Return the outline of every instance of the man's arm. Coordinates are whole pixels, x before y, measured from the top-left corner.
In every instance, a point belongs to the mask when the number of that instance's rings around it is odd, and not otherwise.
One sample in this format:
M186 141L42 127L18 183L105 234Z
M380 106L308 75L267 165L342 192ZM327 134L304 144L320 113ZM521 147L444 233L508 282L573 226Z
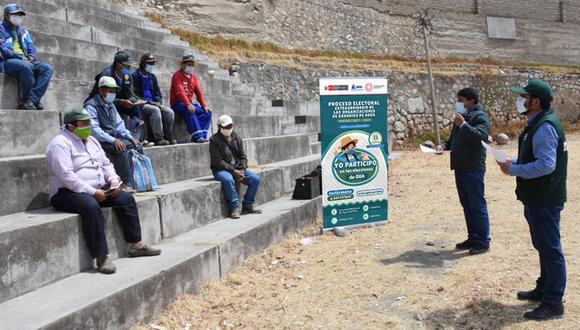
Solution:
M486 114L475 117L473 121L473 125L466 122L459 128L464 134L467 140L473 144L481 146L481 140L487 143L488 139L489 125L489 120Z
M96 158L100 163L104 173L105 181L110 184L115 183L120 183L120 177L116 173L113 165L107 157L104 151L97 140L89 140L96 145L95 146L98 151L96 155L95 154Z
M74 171L72 159L70 150L67 150L63 145L52 145L47 152L46 158L51 169L54 174L65 187L70 190L77 193L86 193L92 196L97 190L84 181L80 179Z
M163 103L163 98L158 82L158 80L155 74L152 74L152 91L153 101L158 103L161 104Z
M17 54L10 48L6 46L6 39L4 35L5 31L3 27L0 26L0 52L4 60L13 59L23 59L23 57Z
M544 176L550 174L555 170L556 166L558 139L558 135L556 129L548 122L544 122L537 130L533 137L532 141L535 161L525 164L511 164L508 170L509 175L516 176L526 179L532 179Z
M193 103L188 98L183 85L182 81L179 77L179 73L177 72L173 75L172 80L172 87L175 88L176 94L177 95L179 100L187 107Z
M238 157L239 165L244 169L246 169L248 166L248 160L245 151L242 138L241 139L238 135L237 137L238 145Z
M131 133L126 127L117 110L115 108L113 112L114 119L115 129L119 134L122 137L127 140L132 141L133 137Z
M203 109L205 110L206 109L206 105L205 101L204 96L199 83L196 76L194 75L193 74L194 86L194 92L198 101Z
M24 33L24 43L26 43L26 49L27 55L26 53L27 58L32 58L30 59L36 60L37 56L37 51L33 41L29 32L25 30Z
M115 138L106 132L100 127L99 122L97 116L97 110L91 105L86 105L85 110L94 118L90 120L91 128L91 135L101 142L113 143L115 140Z

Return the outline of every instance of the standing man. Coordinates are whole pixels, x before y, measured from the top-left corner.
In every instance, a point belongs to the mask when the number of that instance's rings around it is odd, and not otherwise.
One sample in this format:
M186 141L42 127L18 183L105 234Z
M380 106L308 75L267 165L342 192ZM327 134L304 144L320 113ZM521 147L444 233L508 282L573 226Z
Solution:
M156 62L155 58L150 52L142 56L140 61L139 68L133 72L132 76L135 95L147 103L143 106L143 113L153 135L155 145L161 146L178 143L173 138L172 132L174 123L174 114L173 110L162 105L163 99L157 77L153 72L154 67Z
M160 255L161 250L145 245L142 240L140 222L135 200L132 195L120 189L121 182L114 169L97 140L91 136L91 128L90 121L92 117L85 109L74 109L64 115L65 126L61 133L54 138L46 148L46 158L48 162L48 168L50 203L54 208L60 211L80 214L82 222L82 228L91 256L96 259L98 271L105 274L115 273L116 268L108 256L108 247L104 228L105 219L100 207L112 207L120 222L126 240L129 244L129 256L135 257Z
M233 219L239 219L241 214L261 214L261 210L254 208L255 198L260 182L260 177L247 168L247 157L245 153L242 140L233 130L234 124L232 118L227 115L221 115L218 120L218 125L219 131L212 136L209 143L211 164L210 166L215 179L221 182L225 196L230 206L231 212L230 217ZM236 187L238 183L242 183L248 186L242 205L241 206Z
M21 27L25 13L21 7L17 4L9 4L4 7L3 21L0 25L0 73L5 73L10 76L17 78L22 88L22 100L21 108L25 110L43 110L44 107L40 101L46 92L53 73L52 67L48 64L37 61L37 51L30 35L28 31Z
M457 93L456 113L450 139L443 145L437 147L438 151L451 150L451 169L455 171L455 179L459 197L464 213L468 235L467 241L456 244L456 249L469 250L470 255L480 254L488 251L490 242L490 227L486 200L484 194L484 184L486 153L481 141L487 142L490 122L488 116L479 103L479 96L476 90L472 88L464 88Z
M524 204L524 215L528 223L533 246L539 252L540 266L540 275L533 290L518 292L517 297L521 300L541 301L540 306L524 314L527 319L544 320L562 316L564 312L563 299L566 283L566 270L560 235L560 215L567 197L566 188L568 152L564 130L551 105L553 98L552 88L543 80L530 80L525 88L512 88L513 93L520 95L517 102L518 111L527 117L527 124L519 138L518 157L501 164L501 169L505 174L516 177L517 186L516 191L517 199Z
M188 131L191 135L191 141L197 143L203 143L208 141L208 130L211 123L211 111L207 108L200 85L194 73L195 59L193 55L187 55L183 57L180 70L173 74L170 95L170 100L171 108L182 117L186 124ZM194 94L199 104L195 103L193 98Z

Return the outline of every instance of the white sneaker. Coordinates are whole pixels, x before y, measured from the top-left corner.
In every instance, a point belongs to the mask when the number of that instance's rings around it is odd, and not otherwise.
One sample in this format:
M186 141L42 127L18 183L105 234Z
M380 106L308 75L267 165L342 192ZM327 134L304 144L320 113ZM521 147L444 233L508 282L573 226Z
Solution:
M145 139L142 143L143 147L150 147L155 146L155 143L154 142L150 142L146 140Z

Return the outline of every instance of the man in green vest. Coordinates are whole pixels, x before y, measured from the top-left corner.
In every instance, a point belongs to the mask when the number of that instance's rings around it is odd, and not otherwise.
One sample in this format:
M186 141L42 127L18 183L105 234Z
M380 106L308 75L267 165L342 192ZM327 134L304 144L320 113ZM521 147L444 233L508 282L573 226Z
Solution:
M533 290L518 292L517 296L519 300L541 301L540 306L524 314L526 318L540 321L560 317L564 314L563 298L566 282L566 273L565 260L560 240L560 214L566 201L567 153L567 143L562 125L551 107L553 96L552 88L543 80L530 80L525 88L512 88L513 93L520 95L516 103L518 111L527 117L527 125L519 137L518 158L499 164L505 174L517 177L516 196L524 204L524 215L529 225L533 246L539 252L540 266L540 275Z

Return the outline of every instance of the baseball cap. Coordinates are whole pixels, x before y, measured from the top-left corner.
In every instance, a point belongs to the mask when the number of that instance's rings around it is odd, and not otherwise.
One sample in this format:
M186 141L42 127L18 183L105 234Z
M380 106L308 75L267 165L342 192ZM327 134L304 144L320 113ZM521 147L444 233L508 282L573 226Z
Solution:
M98 88L104 87L111 88L119 88L114 78L108 76L104 76L100 78L98 84Z
M17 4L7 4L4 8L4 14L15 14L20 13L18 14L26 15L21 6Z
M65 113L63 121L65 122L63 123L68 123L75 122L81 120L87 120L96 118L92 116L85 110L86 109L81 108L74 108L69 111Z
M114 61L117 63L129 64L133 64L135 62L127 52L121 50L116 53L114 57Z
M225 127L231 124L233 124L233 119L228 115L223 115L218 118L218 126Z
M553 101L553 91L549 84L542 80L538 79L533 79L535 80L530 80L526 86L522 88L520 87L515 87L511 88L511 91L516 94L522 95L529 94L537 97L541 99L549 101Z
M142 55L140 63L142 63L155 64L156 60L154 56L150 53L149 53Z
M194 55L184 55L182 59L182 63L191 62L195 62L196 60Z

